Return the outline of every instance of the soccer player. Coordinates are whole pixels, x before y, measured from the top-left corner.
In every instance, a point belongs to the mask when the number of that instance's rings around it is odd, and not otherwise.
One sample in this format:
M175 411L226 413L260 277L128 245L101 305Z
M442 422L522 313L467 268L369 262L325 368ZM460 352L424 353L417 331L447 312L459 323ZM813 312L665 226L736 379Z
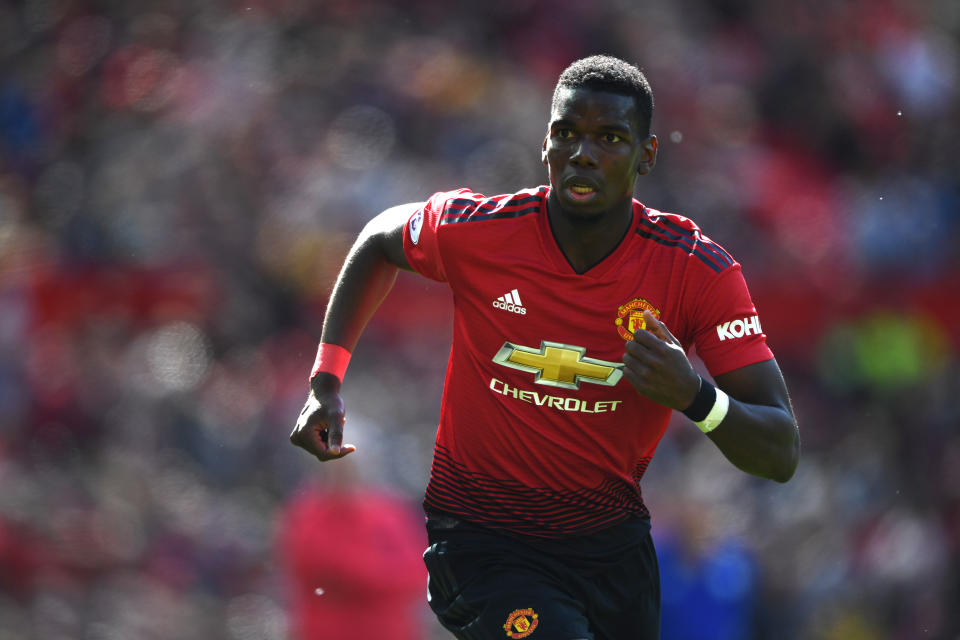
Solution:
M781 372L768 346L738 263L688 218L651 209L633 198L635 180L653 170L659 141L650 131L654 98L639 69L614 57L594 56L574 62L559 76L541 154L550 184L490 198L465 189L435 194L425 202L389 208L366 225L345 261L329 303L307 400L290 440L325 462L349 455L356 447L342 443L344 407L339 391L350 354L401 267L449 284L454 294L454 328L432 468L424 502L430 546L425 553L430 605L443 625L461 639L526 638L549 640L659 638L660 586L648 515L639 484L674 409L688 415L734 465L751 474L785 483L795 471L799 454L798 429ZM694 346L717 386L699 376L685 353ZM318 543L337 554L337 543L317 532Z

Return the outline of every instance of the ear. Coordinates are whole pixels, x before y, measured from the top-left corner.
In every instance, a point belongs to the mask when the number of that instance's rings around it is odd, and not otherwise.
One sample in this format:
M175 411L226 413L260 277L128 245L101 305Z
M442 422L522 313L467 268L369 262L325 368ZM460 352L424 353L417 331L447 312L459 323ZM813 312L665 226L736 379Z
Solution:
M645 175L651 172L655 165L658 146L658 140L656 136L651 133L643 142L641 146L641 152L637 171L639 175Z
M549 132L545 136L542 144L541 155L541 161L544 166L547 166L548 163L546 150L549 136Z

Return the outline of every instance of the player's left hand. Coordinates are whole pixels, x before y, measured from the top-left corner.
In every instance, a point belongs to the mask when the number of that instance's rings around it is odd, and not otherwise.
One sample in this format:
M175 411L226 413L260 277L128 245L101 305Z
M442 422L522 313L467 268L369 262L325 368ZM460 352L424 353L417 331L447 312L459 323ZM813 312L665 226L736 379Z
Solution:
M626 343L623 361L625 365L623 375L639 393L660 404L682 411L691 405L699 390L700 378L688 359L682 346L663 323L648 310L643 313L646 329L634 332L634 339Z

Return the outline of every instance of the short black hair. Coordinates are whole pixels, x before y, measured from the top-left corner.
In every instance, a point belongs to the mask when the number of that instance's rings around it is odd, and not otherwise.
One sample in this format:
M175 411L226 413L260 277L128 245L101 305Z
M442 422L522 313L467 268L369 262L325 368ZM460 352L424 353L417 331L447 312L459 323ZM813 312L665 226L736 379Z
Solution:
M645 134L649 134L652 119L654 102L652 90L644 74L634 65L615 57L604 55L595 55L574 61L560 75L554 90L551 109L556 107L560 90L566 88L575 89L582 88L609 92L633 98L642 117L641 128L645 130Z

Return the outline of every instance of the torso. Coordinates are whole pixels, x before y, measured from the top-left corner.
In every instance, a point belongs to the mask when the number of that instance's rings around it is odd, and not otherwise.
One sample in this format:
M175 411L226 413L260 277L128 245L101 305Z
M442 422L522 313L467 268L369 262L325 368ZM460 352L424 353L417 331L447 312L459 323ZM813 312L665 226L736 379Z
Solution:
M545 186L458 213L458 204L449 205L438 232L445 235L439 249L445 276L454 293L454 332L433 469L424 506L489 526L523 534L553 537L590 533L627 519L648 516L638 484L669 421L671 410L641 397L620 374L624 345L638 325L643 309L651 309L688 348L694 335L692 299L706 279L733 264L733 259L714 251L690 252L675 230L664 228L640 202L634 202L632 224L622 240L605 258L584 273L576 273L556 243L546 215Z

